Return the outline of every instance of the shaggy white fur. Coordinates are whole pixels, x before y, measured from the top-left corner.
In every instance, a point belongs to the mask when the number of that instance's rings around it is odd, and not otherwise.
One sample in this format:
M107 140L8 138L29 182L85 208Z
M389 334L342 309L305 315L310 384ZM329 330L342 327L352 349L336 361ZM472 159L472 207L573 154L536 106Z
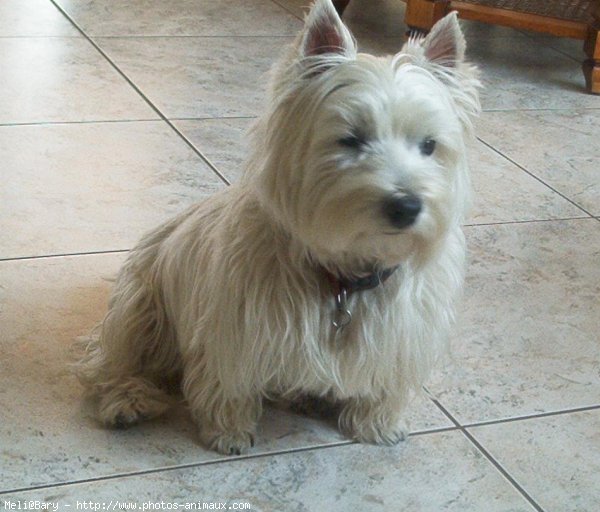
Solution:
M406 436L401 417L411 392L420 389L438 355L443 351L463 277L465 246L461 226L470 193L464 142L479 107L475 69L464 63L464 40L454 13L441 20L424 40L410 40L397 55L380 58L357 53L353 39L328 0L317 0L297 41L273 70L269 106L252 131L252 148L243 179L146 235L130 254L117 279L107 315L97 333L91 337L76 372L98 401L98 418L108 426L124 426L164 413L170 404L165 388L170 381L180 383L204 444L225 454L239 454L250 448L264 397L291 397L305 393L326 397L343 405L338 425L347 435L364 442L394 444ZM332 327L336 309L330 276L354 278L396 266L397 270L377 288L352 293L347 301L353 320L343 330Z

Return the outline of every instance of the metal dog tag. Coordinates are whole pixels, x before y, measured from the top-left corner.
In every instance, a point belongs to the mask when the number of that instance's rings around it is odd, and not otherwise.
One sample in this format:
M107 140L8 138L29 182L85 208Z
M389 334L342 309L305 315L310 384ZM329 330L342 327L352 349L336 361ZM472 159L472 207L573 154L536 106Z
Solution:
M341 287L340 292L335 296L336 314L334 319L332 323L338 332L339 331L349 324L352 319L352 315L350 311L347 306L347 291L345 287Z

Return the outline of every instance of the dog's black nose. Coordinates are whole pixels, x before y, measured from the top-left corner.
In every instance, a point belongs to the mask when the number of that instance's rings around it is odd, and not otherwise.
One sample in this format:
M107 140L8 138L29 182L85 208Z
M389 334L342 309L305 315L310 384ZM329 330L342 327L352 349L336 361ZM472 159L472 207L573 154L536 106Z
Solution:
M411 195L405 195L407 196L397 197L395 196L387 200L384 204L384 214L395 228L401 229L409 226L414 223L422 209L422 201L417 196Z

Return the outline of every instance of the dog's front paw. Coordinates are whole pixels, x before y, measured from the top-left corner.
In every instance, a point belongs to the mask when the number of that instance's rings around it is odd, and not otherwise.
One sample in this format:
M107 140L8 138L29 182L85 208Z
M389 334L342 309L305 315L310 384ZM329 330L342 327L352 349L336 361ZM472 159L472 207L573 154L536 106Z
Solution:
M397 425L393 427L378 425L372 425L364 426L364 425L352 432L351 437L362 443L392 446L397 444L402 441L406 440L408 436L408 430L405 425Z
M382 445L395 445L407 439L409 431L407 425L403 422L393 418L395 415L382 414L382 411L377 408L371 409L362 404L360 408L353 405L347 406L340 415L339 420L340 429L345 435L362 443Z
M201 433L201 438L204 444L213 450L225 455L242 455L248 452L249 449L254 446L254 433L250 432L219 432L217 433L213 431L209 434L205 433Z

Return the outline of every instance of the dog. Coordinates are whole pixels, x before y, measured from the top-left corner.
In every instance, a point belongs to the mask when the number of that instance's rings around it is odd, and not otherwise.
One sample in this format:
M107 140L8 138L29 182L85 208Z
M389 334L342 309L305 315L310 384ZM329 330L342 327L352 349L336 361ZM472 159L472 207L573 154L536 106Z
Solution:
M252 145L241 179L150 232L131 251L117 277L107 313L98 331L89 338L75 371L95 401L98 419L108 427L125 427L166 412L172 401L168 391L174 382L182 392L204 445L224 454L244 454L252 445L265 398L321 397L340 405L338 424L342 433L360 442L393 445L407 436L403 413L412 396L421 389L437 358L444 353L464 275L465 241L461 227L470 196L465 140L472 134L472 121L479 111L477 69L464 61L465 42L454 12L439 21L425 38L411 38L395 56L379 57L358 53L352 36L329 0L316 0L300 34L272 71L268 105L250 133Z

